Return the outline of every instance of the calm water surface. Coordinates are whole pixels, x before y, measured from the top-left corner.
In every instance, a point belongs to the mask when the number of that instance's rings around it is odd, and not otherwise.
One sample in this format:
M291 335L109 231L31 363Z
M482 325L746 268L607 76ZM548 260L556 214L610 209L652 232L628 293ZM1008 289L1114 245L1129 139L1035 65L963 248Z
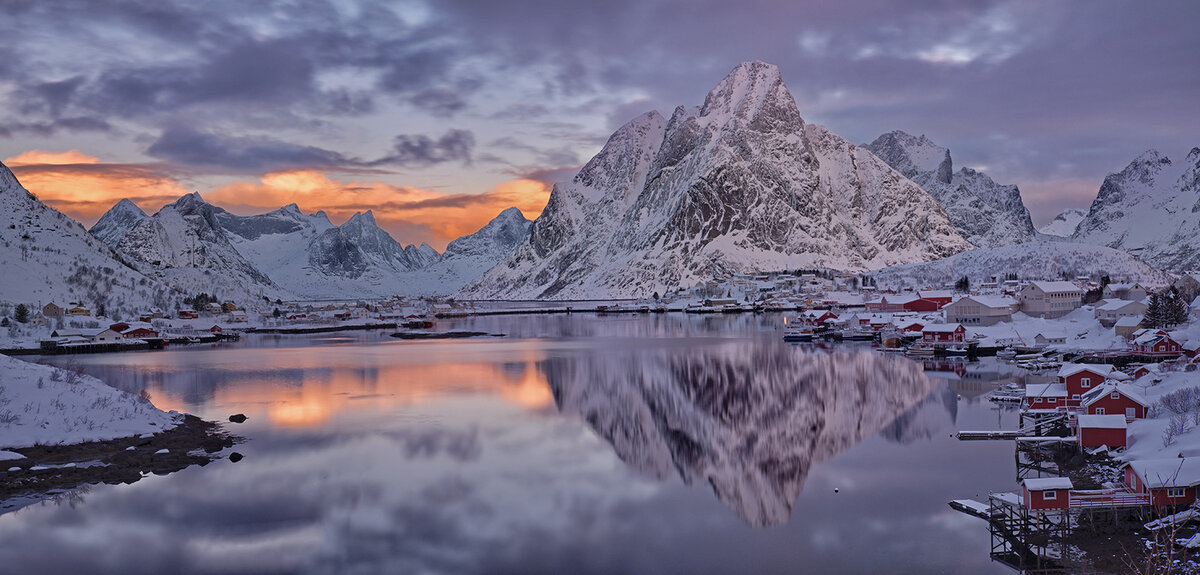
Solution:
M156 405L219 420L244 412L250 420L229 428L248 440L235 449L247 457L236 465L226 460L125 486L95 486L69 503L42 503L0 517L0 568L40 573L1008 573L990 558L985 522L951 510L946 501L1016 488L1011 442L959 442L949 436L957 429L1013 428L1016 414L1000 411L978 395L1010 377L998 363L982 362L957 371L873 352L867 346L790 345L780 341L780 316L573 316L468 318L445 326L508 334L503 338L421 342L392 340L383 333L354 332L319 336L252 336L225 346L62 358L126 391L149 391Z

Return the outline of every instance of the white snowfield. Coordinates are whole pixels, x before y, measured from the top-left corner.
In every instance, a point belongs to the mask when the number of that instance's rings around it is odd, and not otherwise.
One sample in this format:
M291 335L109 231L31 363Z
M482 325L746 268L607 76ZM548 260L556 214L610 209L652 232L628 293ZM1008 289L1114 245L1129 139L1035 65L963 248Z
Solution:
M1057 215L1054 219L1038 229L1038 232L1046 236L1069 237L1074 234L1079 224L1087 216L1087 210L1073 208L1065 210Z
M118 390L93 377L58 368L36 364L0 355L0 450L41 445L70 444L157 433L174 427L183 421L183 414L158 410L148 399Z

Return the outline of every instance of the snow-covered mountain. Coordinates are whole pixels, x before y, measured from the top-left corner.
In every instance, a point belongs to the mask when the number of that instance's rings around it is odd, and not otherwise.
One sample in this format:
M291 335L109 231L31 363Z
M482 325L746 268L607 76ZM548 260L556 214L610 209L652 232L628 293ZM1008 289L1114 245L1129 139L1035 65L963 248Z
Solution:
M21 303L38 308L52 302L62 307L74 301L92 310L103 304L110 315L125 317L135 311L142 311L154 306L169 310L182 296L127 265L112 249L91 235L77 222L41 202L24 188L6 166L0 163L0 266L4 271L0 280L0 303L15 305Z
M631 350L602 355L554 358L540 364L560 411L577 414L612 447L619 458L644 474L663 480L676 475L688 484L709 485L716 496L752 526L771 526L785 523L813 465L846 450L884 428L924 400L940 383L925 376L919 363L870 353L809 353L787 345L741 342L716 346L702 346L686 351Z
M677 108L669 121L654 111L638 117L619 129L570 182L556 185L545 210L532 226L529 236L505 260L459 292L461 296L554 299L638 296L749 271L819 266L859 270L937 259L970 248L933 197L867 151L821 127L804 123L776 67L758 61L739 65L709 93L701 107Z
M207 203L198 193L191 193L164 207L152 216L141 219L122 217L121 212L129 212L119 204L103 217L107 227L100 230L106 238L116 241L114 248L141 271L189 294L204 292L248 306L266 297L274 299L291 295L273 282L269 277L244 258L234 246L222 222L229 214L225 210ZM132 227L121 233L120 222L133 223Z
M115 247L125 235L142 221L148 218L144 211L131 201L127 199L122 199L103 215L89 231L94 236L110 247Z
M1154 150L1146 151L1121 171L1106 177L1086 217L1081 221L1072 237L1075 241L1105 245L1129 252L1154 265L1169 269L1200 269L1200 148L1193 148L1183 161L1174 161Z
M870 274L881 287L916 287L946 285L966 275L973 286L995 278L1003 280L1007 274L1016 274L1019 279L1041 279L1066 277L1109 275L1113 281L1135 281L1151 285L1170 284L1171 280L1166 274L1125 252L1098 245L1056 241L1041 240L1014 245L970 250L939 261L893 267Z
M1087 211L1075 208L1065 209L1052 220L1037 230L1044 235L1062 237L1069 237L1074 234L1079 224L1087 216Z
M991 247L1020 243L1036 239L1036 233L1029 213L1022 200L1017 185L999 185L984 173L965 167L954 172L950 150L936 144L923 135L916 137L901 131L894 131L882 135L865 147L892 167L923 187L939 202L959 232L978 247Z
M466 284L475 280L506 257L516 246L526 239L532 224L518 208L512 207L503 211L477 232L459 238L449 243L440 258L426 267L409 275L406 279L406 295L446 294L456 292Z

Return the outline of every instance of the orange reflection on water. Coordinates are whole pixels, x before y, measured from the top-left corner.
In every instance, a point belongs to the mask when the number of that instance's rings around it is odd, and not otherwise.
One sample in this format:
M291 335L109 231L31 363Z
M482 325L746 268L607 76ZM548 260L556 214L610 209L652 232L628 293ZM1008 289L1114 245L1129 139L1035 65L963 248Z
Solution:
M283 427L304 427L320 425L347 414L381 413L457 393L479 393L492 394L512 404L529 409L542 409L554 401L547 382L537 366L541 355L533 350L519 351L503 363L482 361L452 361L472 354L435 346L395 355L393 346L368 347L353 349L343 346L284 349L235 349L216 352L231 365L254 365L253 371L238 370L225 373L203 402ZM151 391L153 403L161 409L197 411L182 394L162 386ZM254 353L254 362L244 364L239 354Z

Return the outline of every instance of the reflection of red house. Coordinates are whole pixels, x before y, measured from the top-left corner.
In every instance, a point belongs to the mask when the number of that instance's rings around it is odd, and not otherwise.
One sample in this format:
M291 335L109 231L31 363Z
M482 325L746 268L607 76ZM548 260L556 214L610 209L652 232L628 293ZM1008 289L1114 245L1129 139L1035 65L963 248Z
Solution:
M1121 386L1114 383L1106 383L1088 392L1082 397L1081 406L1085 413L1096 415L1121 415L1130 420L1144 418L1149 407L1149 402L1127 386Z
M1124 468L1125 484L1136 493L1150 493L1152 505L1158 507L1191 505L1196 499L1196 488L1200 483L1200 458L1173 458L1142 460L1137 460L1127 463Z
M1065 477L1049 477L1047 478L1035 478L1025 479L1022 484L1022 498L1023 504L1026 508L1035 510L1068 509L1070 491L1073 487L1071 480Z
M965 341L965 328L960 324L936 324L927 326L922 329L922 341L929 343L942 343L961 342Z
M1111 448L1126 447L1127 441L1127 422L1124 416L1118 414L1114 415L1079 415L1077 419L1078 431L1077 435L1079 446L1086 448L1092 448L1106 446Z

